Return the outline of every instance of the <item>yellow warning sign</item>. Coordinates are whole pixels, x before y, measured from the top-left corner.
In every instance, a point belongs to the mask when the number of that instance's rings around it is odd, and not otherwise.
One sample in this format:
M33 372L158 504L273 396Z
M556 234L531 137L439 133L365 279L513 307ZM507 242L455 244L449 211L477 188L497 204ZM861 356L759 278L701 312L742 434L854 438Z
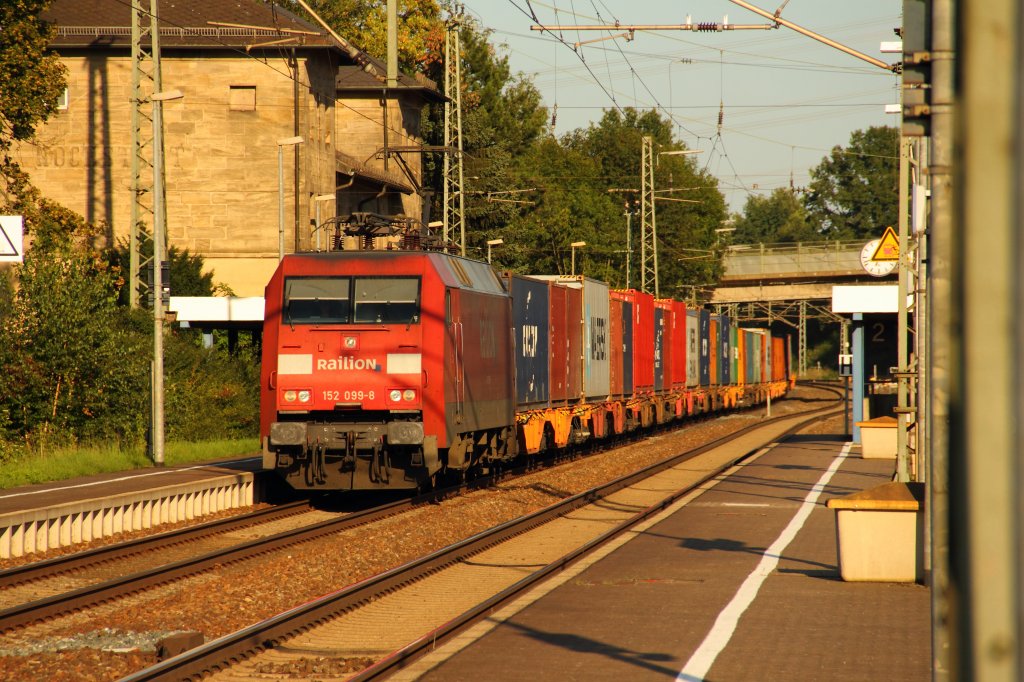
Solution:
M886 229L876 248L871 260L876 262L899 261L899 240L893 228L889 225Z

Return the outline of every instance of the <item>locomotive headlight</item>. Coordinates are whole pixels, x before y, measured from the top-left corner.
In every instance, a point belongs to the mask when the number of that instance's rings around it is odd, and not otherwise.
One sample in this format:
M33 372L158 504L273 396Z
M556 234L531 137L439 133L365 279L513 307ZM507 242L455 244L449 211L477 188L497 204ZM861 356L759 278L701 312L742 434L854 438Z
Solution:
M403 399L406 401L411 401L415 400L416 396L416 392L412 389L406 389L402 394Z
M284 392L284 398L286 402L295 402L297 396L297 392L293 390L288 390Z
M311 390L300 390L298 393L298 398L299 402L305 403L310 402L311 398Z
M351 336L345 336L343 342L345 348L351 350L356 349L358 345L358 341L357 337Z
M389 398L391 402L399 402L402 397L402 391L398 389L392 389L389 393Z

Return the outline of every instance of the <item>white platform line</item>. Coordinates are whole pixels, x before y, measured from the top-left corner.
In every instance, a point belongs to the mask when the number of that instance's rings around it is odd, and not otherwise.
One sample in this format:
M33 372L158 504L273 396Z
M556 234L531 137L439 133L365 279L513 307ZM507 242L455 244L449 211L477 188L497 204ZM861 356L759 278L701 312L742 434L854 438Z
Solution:
M740 618L754 600L761 586L776 567L782 553L799 532L813 509L819 496L850 451L852 443L846 443L828 468L809 492L797 512L780 535L764 553L758 565L745 580L733 598L719 614L711 630L677 676L677 682L702 682L717 657L730 641Z
M212 466L218 466L235 463L239 463L257 460L261 457L251 457L235 460L230 460L214 463L210 463L181 468L166 469L122 477L72 485L0 495L0 499L8 499L17 497L26 496L100 485L104 485L115 482L134 479L205 468Z

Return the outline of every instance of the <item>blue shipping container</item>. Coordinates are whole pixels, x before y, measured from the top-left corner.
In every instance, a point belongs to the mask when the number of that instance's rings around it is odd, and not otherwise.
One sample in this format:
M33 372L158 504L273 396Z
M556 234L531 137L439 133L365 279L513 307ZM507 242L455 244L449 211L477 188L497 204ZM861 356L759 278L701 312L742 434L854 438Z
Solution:
M700 309L698 312L699 336L699 384L702 386L709 386L711 374L710 367L710 311L706 309Z
M549 291L548 282L512 275L510 284L513 306L513 326L515 337L516 395L518 405L535 407L547 404L550 396L549 341L550 336L549 321Z

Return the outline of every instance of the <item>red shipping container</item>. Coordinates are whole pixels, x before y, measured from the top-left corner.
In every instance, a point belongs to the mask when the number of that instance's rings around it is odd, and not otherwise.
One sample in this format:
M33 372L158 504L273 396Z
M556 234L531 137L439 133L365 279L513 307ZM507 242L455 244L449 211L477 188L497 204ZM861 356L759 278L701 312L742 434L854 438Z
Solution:
M612 292L612 297L630 303L632 307L631 323L632 331L632 362L633 394L638 395L654 392L654 299L653 295L631 289ZM624 362L631 362L627 357Z
M549 282L549 309L550 397L552 405L563 405L571 399L576 397L569 392L570 387L569 382L571 363L569 362L568 321L566 305L566 293L568 289L553 282Z
M761 369L761 383L765 383L771 380L768 371L769 370L770 336L767 332L760 335Z
M786 339L779 337L773 337L771 341L772 345L772 381L779 381L786 380L786 367L787 363L786 352Z
M623 380L624 376L623 305L621 300L612 295L610 299L610 312L609 316L610 326L609 346L610 350L610 371L611 395L615 397L621 397L624 392Z
M686 304L678 301L670 301L673 313L672 320L672 341L670 359L670 389L682 389L686 387L686 347L687 343L686 324Z

